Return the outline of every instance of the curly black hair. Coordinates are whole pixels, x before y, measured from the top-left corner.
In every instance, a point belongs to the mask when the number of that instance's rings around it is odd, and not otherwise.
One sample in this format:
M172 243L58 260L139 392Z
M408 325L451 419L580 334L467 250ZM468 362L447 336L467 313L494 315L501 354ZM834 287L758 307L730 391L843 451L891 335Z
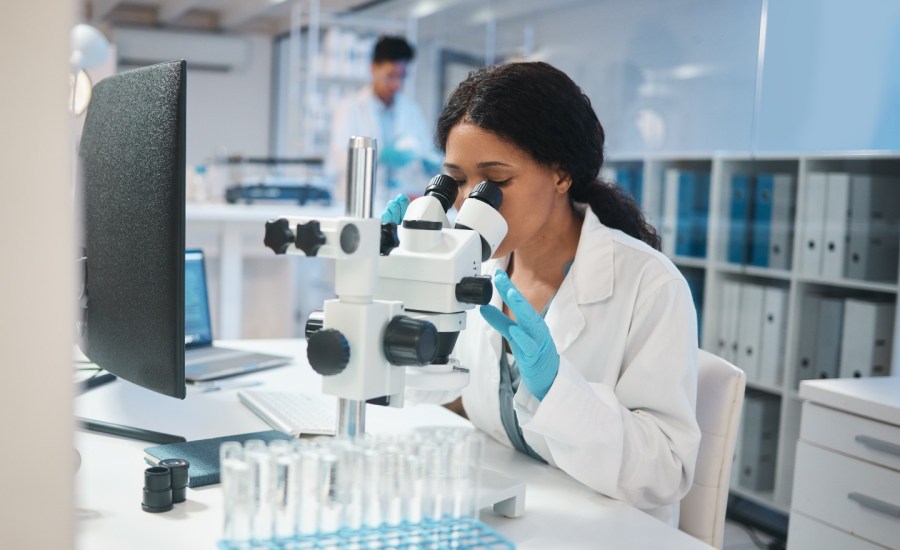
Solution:
M529 154L536 162L549 167L557 166L573 179L568 192L570 201L588 204L603 224L641 240L656 249L660 249L660 238L654 227L647 222L635 200L616 186L601 180L599 174L604 158L604 131L586 95L565 73L544 62L521 62L489 67L472 72L453 92L438 119L436 145L441 151L445 151L449 132L460 122L470 123L493 133Z

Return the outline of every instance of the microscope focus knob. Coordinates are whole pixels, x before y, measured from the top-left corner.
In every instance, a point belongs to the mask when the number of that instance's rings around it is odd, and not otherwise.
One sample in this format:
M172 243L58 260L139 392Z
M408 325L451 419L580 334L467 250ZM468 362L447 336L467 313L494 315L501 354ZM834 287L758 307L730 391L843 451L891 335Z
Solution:
M481 305L489 304L492 296L493 288L491 278L475 276L473 277L465 277L456 285L455 292L456 299L462 303Z
M383 342L383 349L385 356L391 364L398 366L419 366L433 363L437 351L438 333L436 327L430 322L401 315L394 317L386 327Z
M308 336L307 354L309 362L315 371L324 376L339 375L346 367L350 358L350 346L345 336L335 329L322 329Z
M281 219L266 221L265 228L264 245L272 250L277 254L285 254L290 245L294 243L295 237L288 220L284 218L279 218Z
M307 223L297 225L297 233L295 242L296 246L302 250L309 257L316 256L319 249L322 245L326 244L326 237L321 231L319 221L312 220Z

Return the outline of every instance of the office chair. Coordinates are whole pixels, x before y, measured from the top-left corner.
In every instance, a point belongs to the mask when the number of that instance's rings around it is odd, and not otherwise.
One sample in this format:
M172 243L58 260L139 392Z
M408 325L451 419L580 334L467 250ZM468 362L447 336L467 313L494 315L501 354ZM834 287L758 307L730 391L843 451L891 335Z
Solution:
M722 549L726 508L732 463L744 396L745 376L743 371L714 354L700 349L698 359L697 418L702 435L693 483L687 495L681 500L679 529L704 542L717 548Z

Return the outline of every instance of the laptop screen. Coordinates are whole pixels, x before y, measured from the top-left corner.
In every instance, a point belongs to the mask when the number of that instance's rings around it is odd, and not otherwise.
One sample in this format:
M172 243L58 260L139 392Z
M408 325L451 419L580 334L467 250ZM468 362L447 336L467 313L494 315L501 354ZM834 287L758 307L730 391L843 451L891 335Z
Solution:
M185 345L189 348L212 344L212 336L204 258L202 250L187 250L185 257Z

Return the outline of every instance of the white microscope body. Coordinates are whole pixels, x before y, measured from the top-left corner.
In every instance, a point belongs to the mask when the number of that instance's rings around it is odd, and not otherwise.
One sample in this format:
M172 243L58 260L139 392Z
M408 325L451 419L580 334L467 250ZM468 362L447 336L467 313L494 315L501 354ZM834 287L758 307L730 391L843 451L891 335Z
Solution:
M455 202L458 185L447 175L436 176L423 195L410 204L395 237L395 226L372 218L346 217L316 219L305 217L286 217L267 222L265 244L278 253L302 254L336 259L335 299L325 301L323 317L312 316L307 326L308 357L313 368L323 376L323 392L345 400L402 406L405 387L441 390L461 388L468 383L468 372L449 356L459 332L465 328L466 310L490 300L492 289L490 278L480 276L480 263L490 257L507 232L507 224L497 210L503 197L498 187L486 182L478 185L462 205L455 227L451 227L445 211Z

